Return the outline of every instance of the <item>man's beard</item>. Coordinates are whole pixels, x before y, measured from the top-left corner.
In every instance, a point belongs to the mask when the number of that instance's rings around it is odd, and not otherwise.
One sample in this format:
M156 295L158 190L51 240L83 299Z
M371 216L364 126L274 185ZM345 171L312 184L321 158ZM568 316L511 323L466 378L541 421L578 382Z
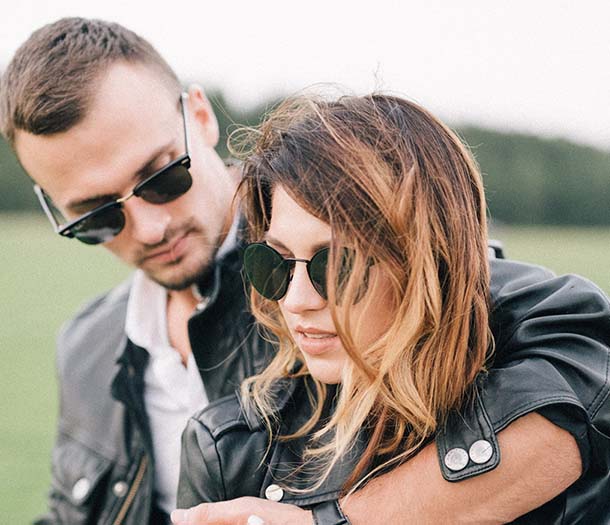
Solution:
M166 277L149 273L147 273L148 277L160 285L169 290L176 291L180 291L188 288L204 279L209 273L212 270L214 257L208 257L197 267L191 271L183 273L174 277Z
M135 264L142 269L150 279L169 290L178 291L186 289L202 280L211 270L218 248L218 239L210 240L205 229L190 221L189 223L177 228L167 229L164 241L152 247L148 247L146 251L138 257L139 264ZM199 246L191 246L189 251L177 260L151 270L146 269L145 261L148 253L153 252L165 244L169 244L182 235L188 235L190 243L202 242ZM199 260L191 261L195 256L199 256ZM205 245L208 249L204 250Z

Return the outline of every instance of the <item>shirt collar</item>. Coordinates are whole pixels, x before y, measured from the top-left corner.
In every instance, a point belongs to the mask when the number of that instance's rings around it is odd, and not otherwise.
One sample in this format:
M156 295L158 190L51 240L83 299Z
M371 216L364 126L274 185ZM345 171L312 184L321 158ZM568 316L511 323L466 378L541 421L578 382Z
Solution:
M166 313L167 299L167 290L151 279L141 270L136 270L132 283L128 301L125 328L127 336L134 344L145 349L153 355L158 347L170 347L167 330L167 317Z

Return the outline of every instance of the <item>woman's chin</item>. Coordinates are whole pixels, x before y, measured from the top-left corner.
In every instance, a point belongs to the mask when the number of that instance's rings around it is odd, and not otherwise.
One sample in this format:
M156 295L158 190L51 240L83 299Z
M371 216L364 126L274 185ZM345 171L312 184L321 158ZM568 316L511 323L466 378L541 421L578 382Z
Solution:
M344 360L334 359L327 359L311 356L304 354L304 358L311 376L315 379L326 384L336 384L341 382L342 375L342 371L345 365Z

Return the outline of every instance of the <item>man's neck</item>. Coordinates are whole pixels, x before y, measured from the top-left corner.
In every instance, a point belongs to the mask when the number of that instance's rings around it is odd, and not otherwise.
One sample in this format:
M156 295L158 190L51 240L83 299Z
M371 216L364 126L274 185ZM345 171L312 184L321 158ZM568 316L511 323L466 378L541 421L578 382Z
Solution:
M183 290L173 291L168 291L167 302L167 325L169 341L172 347L178 351L184 364L186 365L191 349L188 333L188 321L192 314L198 302L198 301L190 287Z
M193 288L189 287L182 290L168 290L167 294L167 327L169 342L180 354L183 364L187 363L191 350L190 342L188 334L188 321L200 300L195 294ZM227 206L227 211L219 237L216 241L220 247L225 241L230 231L235 217L231 206ZM234 194L240 177L240 169L236 166L227 168L231 176L230 182L231 186L231 190Z

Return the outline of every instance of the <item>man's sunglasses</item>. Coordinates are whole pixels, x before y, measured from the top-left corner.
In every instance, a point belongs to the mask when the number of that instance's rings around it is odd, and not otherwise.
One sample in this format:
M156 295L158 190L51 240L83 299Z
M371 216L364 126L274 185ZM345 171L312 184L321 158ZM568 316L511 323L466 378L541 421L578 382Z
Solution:
M185 153L139 183L126 195L97 207L77 218L64 224L60 224L53 211L54 207L42 188L38 184L34 185L34 190L45 213L49 219L56 233L69 238L76 238L84 243L93 245L109 241L121 232L125 225L125 215L123 211L123 203L132 197L139 197L152 204L164 204L172 201L183 195L191 188L192 178L188 170L191 163L189 148L187 121L185 112L186 94L182 94L180 100L184 131Z
M324 248L316 252L311 259L285 258L274 249L264 243L252 243L245 248L243 258L243 266L245 274L254 289L264 297L268 299L277 301L286 295L296 262L306 263L307 273L315 290L325 299L327 299L326 277L329 252L329 248Z

